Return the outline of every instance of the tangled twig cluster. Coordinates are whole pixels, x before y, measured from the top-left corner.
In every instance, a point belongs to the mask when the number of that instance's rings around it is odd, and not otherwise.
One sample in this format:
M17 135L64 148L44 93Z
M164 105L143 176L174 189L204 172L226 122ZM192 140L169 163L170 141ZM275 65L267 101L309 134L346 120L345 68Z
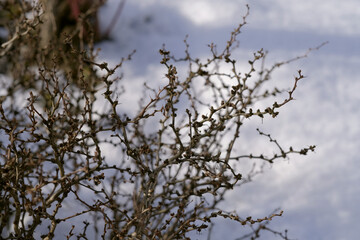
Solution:
M158 89L145 86L152 94L150 99L144 98L136 114L121 111L121 77L116 77L115 73L132 55L122 59L119 64L112 68L106 63L97 63L93 41L87 41L80 25L75 28L79 31L64 36L63 40L43 48L39 44L41 36L42 12L37 6L33 7L34 19L26 19L29 9L19 5L18 12L8 25L10 39L2 44L1 56L8 58L6 74L8 82L1 80L2 87L0 107L0 215L1 239L34 239L36 235L48 240L62 234L57 229L67 229L66 238L90 239L92 235L104 239L188 239L191 232L202 232L211 225L215 218L227 218L251 228L251 234L242 234L247 238L257 239L260 231L270 231L284 239L288 239L287 234L272 230L266 226L273 218L283 215L281 210L259 219L244 217L218 209L219 204L225 200L225 194L237 186L248 182L256 172L245 173L233 165L240 160L262 161L272 164L278 159L286 158L291 154L305 154L315 150L315 145L299 149L291 147L287 150L270 135L258 130L259 134L269 139L275 146L277 153L271 156L246 154L234 155L234 148L246 119L271 117L275 118L279 113L280 108L291 101L299 82L305 77L300 70L287 94L283 97L284 90L264 89L263 84L271 80L271 75L278 67L291 61L285 61L266 68L264 62L267 53L261 49L253 54L253 58L248 61L248 72L240 73L238 64L232 56L237 37L246 22L247 12L241 24L232 32L225 48L219 53L214 44L209 45L212 57L204 61L191 56L186 38L185 58L177 59L165 48L160 50L167 83ZM279 98L264 109L254 109L254 103L273 97ZM186 62L188 69L185 77L179 77L177 65ZM18 101L19 96L27 96L26 105ZM112 148L116 156L111 157L105 151ZM220 71L222 65L229 66L230 71ZM149 122L158 122L149 129ZM7 10L11 13L9 5L4 4ZM100 103L104 108L96 107ZM71 206L71 212L65 210ZM87 21L85 14L82 21Z

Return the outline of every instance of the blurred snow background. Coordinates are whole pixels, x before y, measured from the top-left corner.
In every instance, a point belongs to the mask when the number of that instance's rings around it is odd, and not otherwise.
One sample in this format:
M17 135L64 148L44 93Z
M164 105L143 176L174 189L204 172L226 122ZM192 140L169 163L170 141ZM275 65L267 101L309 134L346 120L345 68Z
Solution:
M283 217L274 219L270 227L279 230L289 229L289 237L297 239L357 239L359 234L358 225L358 217L360 213L360 107L360 2L356 0L305 0L301 1L287 0L260 0L256 1L232 0L146 0L127 0L116 27L112 31L112 40L98 44L101 49L100 59L115 64L133 50L137 50L132 61L127 63L121 71L124 75L127 92L120 100L125 111L130 111L137 107L137 101L141 95L139 89L145 81L154 86L166 83L163 75L165 70L159 63L161 58L157 51L164 45L174 54L179 57L183 56L184 48L183 40L188 33L191 55L201 58L209 54L207 44L213 42L221 46L225 44L230 32L239 24L246 10L245 3L250 5L250 15L240 37L240 47L235 54L242 61L246 62L249 54L262 48L270 51L268 63L290 59L306 52L308 48L317 46L326 41L331 42L318 51L312 52L309 57L285 66L278 70L272 79L275 83L291 85L298 68L308 77L301 81L295 96L296 100L285 106L277 118L252 122L246 133L249 138L245 143L250 148L268 148L266 141L258 142L259 138L254 138L256 126L270 134L285 146L301 147L316 144L316 153L311 153L304 157L295 156L289 160L279 161L249 183L228 195L228 200L224 206L227 210L235 210L242 216L264 217L279 207L285 211ZM229 221L220 221L211 239L235 239L243 234L242 227ZM101 9L100 16L102 26L107 27L116 10L120 0L111 0ZM194 239L205 239L207 234L193 235ZM278 239L271 235L264 235L262 239Z

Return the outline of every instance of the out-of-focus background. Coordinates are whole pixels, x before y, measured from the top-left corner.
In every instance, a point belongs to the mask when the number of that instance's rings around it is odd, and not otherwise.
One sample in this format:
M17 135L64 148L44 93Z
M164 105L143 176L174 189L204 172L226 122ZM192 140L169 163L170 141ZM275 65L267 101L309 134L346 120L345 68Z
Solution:
M214 42L220 47L225 45L230 32L241 22L246 10L245 4L250 5L250 15L239 39L239 49L233 54L246 64L250 55L261 48L269 51L268 63L285 60L304 54L309 48L317 46L326 41L330 42L318 51L311 52L309 57L292 63L281 68L273 75L274 84L290 87L299 68L307 77L301 81L295 95L296 100L286 105L276 119L267 119L251 122L241 138L239 149L272 151L272 146L256 137L256 126L269 133L281 143L286 146L302 147L316 144L316 152L301 157L297 156L283 161L279 161L271 167L265 166L263 174L258 175L254 180L228 195L228 199L224 207L229 210L235 210L242 216L264 217L277 208L284 210L283 217L274 219L270 226L278 230L289 229L289 237L297 239L359 239L358 223L360 196L360 88L360 2L356 0L305 0L301 1L273 0L246 1L240 0L171 0L132 0L126 2L119 20L111 33L111 41L105 41L98 45L101 49L100 58L114 64L133 50L137 50L132 61L127 63L122 70L127 91L126 96L121 98L124 111L133 109L137 104L139 89L145 81L150 84L160 85L163 80L164 69L159 63L161 56L157 53L163 44L175 55L180 57L184 55L184 39L187 34L192 56L204 58L210 53L207 44ZM241 226L226 220L220 221L211 239L234 239L241 235ZM115 13L120 0L110 0L100 11L101 26L106 27ZM263 239L277 239L273 234L263 235ZM193 238L204 239L206 234L197 234Z

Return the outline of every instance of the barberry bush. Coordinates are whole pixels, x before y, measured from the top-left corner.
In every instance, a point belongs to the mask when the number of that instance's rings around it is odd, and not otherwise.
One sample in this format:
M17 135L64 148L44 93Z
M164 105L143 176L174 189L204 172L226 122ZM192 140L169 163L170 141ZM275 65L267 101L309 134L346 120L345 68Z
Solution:
M287 231L275 231L268 226L271 220L282 215L283 211L279 210L261 218L255 218L220 209L218 204L228 201L225 194L250 181L259 172L253 169L245 171L241 164L254 163L275 164L277 160L287 158L294 154L304 155L316 149L313 145L298 148L282 145L269 134L257 129L260 138L268 139L274 148L274 155L264 154L239 153L235 150L243 126L256 119L276 118L284 106L294 99L294 94L304 76L300 69L286 89L279 89L274 82L268 85L275 70L308 54L270 65L265 63L267 52L262 49L254 52L246 65L240 65L232 54L237 45L237 37L246 23L249 12L249 6L241 22L231 33L223 49L219 49L213 44L209 44L210 58L205 60L191 56L188 41L184 40L185 55L180 58L172 55L170 50L164 47L159 51L166 81L161 87L152 87L150 80L138 94L143 94L139 107L131 112L124 112L120 102L127 86L126 73L119 75L124 63L131 60L133 53L123 57L116 66L111 67L105 62L98 62L94 39L99 30L95 30L94 17L101 4L90 5L81 12L76 20L60 27L58 22L48 23L61 15L48 5L66 1L45 0L32 3L25 1L3 0L1 4L1 27L8 33L1 39L0 114L0 231L3 239L190 239L193 232L207 232L211 238L211 230L215 219L229 219L244 227L238 229L239 239L257 239L264 230L273 233L281 239L288 239Z

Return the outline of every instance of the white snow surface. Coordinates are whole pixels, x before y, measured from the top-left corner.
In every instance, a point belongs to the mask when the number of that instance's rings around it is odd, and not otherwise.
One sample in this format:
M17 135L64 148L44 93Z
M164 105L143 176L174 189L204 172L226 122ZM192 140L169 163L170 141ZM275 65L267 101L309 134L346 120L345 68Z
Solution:
M235 54L242 61L248 61L247 57L253 52L262 48L270 51L268 62L286 60L306 52L308 48L316 46L326 41L330 42L318 51L312 52L307 58L283 67L273 77L276 84L291 84L297 70L301 69L307 77L302 80L295 95L296 100L285 106L277 118L251 122L246 133L249 140L243 142L249 149L256 148L261 150L255 130L257 127L269 133L284 145L298 147L317 145L316 152L303 156L294 156L290 160L278 161L271 167L266 167L264 173L256 177L253 181L232 192L223 207L229 210L235 210L244 217L250 215L256 218L264 217L278 207L285 211L283 217L275 218L270 226L277 230L289 229L289 238L302 239L358 239L358 217L360 213L360 107L360 38L360 2L356 0L301 0L261 0L255 1L229 0L127 0L119 20L112 32L112 40L98 44L102 50L100 60L115 64L133 50L137 50L132 61L127 63L120 71L124 74L124 81L127 92L120 100L124 111L130 111L136 108L141 92L138 92L144 81L153 86L159 86L165 83L165 68L159 64L161 58L157 51L164 45L177 56L183 56L184 48L183 40L187 34L192 56L203 58L209 55L207 44L213 42L221 46L225 44L229 34L241 20L246 11L245 5L250 4L250 14L247 25L240 36L240 47ZM243 234L243 228L237 224L226 220L218 222L218 226L211 239L235 239ZM100 11L101 25L105 29L108 25L120 0L110 0ZM207 234L194 234L193 239L206 239ZM261 239L278 239L274 234L264 235ZM264 149L271 149L266 141L263 141Z

